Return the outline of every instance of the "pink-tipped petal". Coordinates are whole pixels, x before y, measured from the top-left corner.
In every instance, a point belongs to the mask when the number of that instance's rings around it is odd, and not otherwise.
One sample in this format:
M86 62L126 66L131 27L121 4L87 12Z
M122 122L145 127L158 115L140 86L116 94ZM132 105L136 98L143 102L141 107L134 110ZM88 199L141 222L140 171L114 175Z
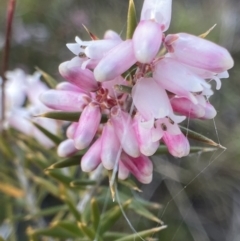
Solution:
M190 34L184 33L178 33L180 34L168 35L165 40L166 45L172 49L171 54L172 56L182 62L191 66L196 67L210 71L216 73L220 73L229 69L233 67L234 62L229 52L224 48L218 45L203 38L198 37ZM173 38L176 41L172 41Z
M129 155L133 157L137 157L140 155L140 151L138 145L136 134L133 128L133 124L131 116L127 113L121 110L117 107L113 107L111 113L111 118L114 128L124 151Z
M122 153L121 158L121 160L125 167L141 182L145 184L147 184L151 182L152 181L152 177L153 167L151 160L147 157L143 155L138 156L140 157L135 158L131 157L124 153Z
M44 105L45 104L48 107L52 109L66 111L82 111L83 109L90 101L91 100L89 96L80 92L67 91L55 90L52 89L45 92L41 94L40 99Z
M134 33L132 41L133 41L133 45L134 51L137 61L141 62L142 63L151 63L157 54L160 48L162 41L162 31L159 24L151 20L142 20L138 25Z
M187 156L188 155L190 151L190 147L189 143L187 139L183 134L173 135L169 133L166 131L163 136L163 140L168 148L168 150L172 156L179 157Z
M90 172L96 169L101 162L101 138L98 138L91 146L88 150L84 155L81 160L81 167L84 172Z
M204 116L205 115L205 111L204 106L203 106L200 104L194 104L189 100L185 98L179 97L180 98L176 97L171 99L171 102L173 110L178 113L186 116L190 118L200 118Z
M90 103L89 105L85 107L80 117L78 126L75 133L74 138L74 143L76 148L80 150L84 149L89 146L95 135L99 126L101 118L101 113L100 109L98 105L94 103Z
M101 140L102 138L102 143L101 158L103 166L108 170L112 170L113 169L115 164L118 160L117 161L119 150L120 152L121 146L117 136L116 135L116 131L111 121L108 121L104 127L103 130Z
M97 81L101 82L111 80L115 78L123 73L131 67L136 61L136 59L134 55L133 48L132 40L127 40L122 42L109 51L101 60L98 64L94 70L94 75Z
M76 153L79 150L77 149L76 149L74 145L74 141L71 139L67 139L63 141L62 141L59 146L58 145L57 152L58 156L63 157L69 157Z
M172 1L173 0L145 0L142 8L141 15L141 20L148 20L153 19L158 23L160 24L162 31L166 31L169 27L171 19Z
M80 67L75 66L73 67L68 67L68 62L70 61L68 61L61 64L60 63L59 70L60 74L71 83L77 86L83 90L87 92L90 92L98 90L99 87L98 84L95 79L92 72L91 71L87 69L83 69Z

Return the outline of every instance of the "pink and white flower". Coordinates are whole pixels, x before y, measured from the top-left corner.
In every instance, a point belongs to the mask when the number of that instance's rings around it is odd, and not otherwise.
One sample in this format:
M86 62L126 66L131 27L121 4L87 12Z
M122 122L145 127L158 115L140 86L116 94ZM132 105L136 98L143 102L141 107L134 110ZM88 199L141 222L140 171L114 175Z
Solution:
M94 37L92 41L83 41L76 36L76 43L66 45L76 56L72 60L62 63L59 67L59 73L69 82L64 82L58 85L56 90L49 90L41 96L42 101L49 107L57 110L82 112L79 121L71 124L66 131L68 139L61 143L58 149L59 156L69 156L80 150L88 148L81 161L82 171L90 172L102 164L108 170L112 170L118 167L118 177L125 180L131 172L141 183L149 183L152 179L153 166L149 157L155 153L162 142L167 146L170 154L178 158L188 155L190 151L190 146L187 138L181 131L179 125L185 118L210 119L215 117L216 111L208 100L213 94L210 81L216 81L216 90L221 88L221 78L228 78L228 70L233 66L233 61L227 50L205 39L185 33L164 35L170 26L172 0L145 0L142 8L140 21L134 31L132 39L122 40L118 34L110 30L106 32L103 39L98 39ZM165 46L167 53L162 55L161 46Z

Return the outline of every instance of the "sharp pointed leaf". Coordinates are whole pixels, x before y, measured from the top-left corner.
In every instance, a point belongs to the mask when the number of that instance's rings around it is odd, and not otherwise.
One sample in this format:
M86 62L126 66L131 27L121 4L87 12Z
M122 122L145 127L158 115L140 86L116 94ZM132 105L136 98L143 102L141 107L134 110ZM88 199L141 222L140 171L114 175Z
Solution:
M206 152L210 152L215 151L218 149L216 148L211 148L205 147L191 146L190 149L190 153ZM156 152L155 155L158 154L165 154L169 153L168 149L165 145L161 145Z
M44 79L44 80L49 86L50 87L54 89L58 83L54 78L44 71L39 68L40 67L35 67L37 71L39 71L42 75Z
M51 223L52 228L53 227L59 227L73 234L74 236L79 237L83 237L83 234L79 228L77 224L77 222L63 221L57 221L53 223Z
M46 171L45 169L45 174L53 178L63 184L69 186L69 185L72 180L73 179L65 175L59 170L51 170L47 169Z
M112 208L102 215L101 219L99 232L101 235L110 229L110 228L122 215L122 211L120 207L121 206L114 206L116 207ZM133 200L129 200L122 204L122 209L125 210L126 210L132 201Z
M134 0L129 0L129 4L127 20L127 39L131 39L135 30L135 29L137 25L136 11L135 9Z
M80 165L80 161L82 157L82 155L78 155L61 161L55 163L48 167L47 169L55 169L68 167L73 166L78 166Z
M84 188L89 185L95 185L96 183L96 181L92 180L87 180L89 179L85 180L79 179L80 180L75 180L70 183L70 187L82 187Z
M93 198L91 201L91 215L93 226L95 231L97 232L98 230L100 219L100 212L98 204L96 200L96 199Z
M182 131L187 137L204 143L212 146L218 147L223 149L227 149L226 148L215 142L209 138L201 134L188 129L184 127L180 126L180 127Z
M139 241L143 240L143 238L149 237L153 235L153 234L158 232L168 227L165 225L163 226L162 226L155 228L143 231L133 234L129 235L119 239L113 240L116 241L130 241L134 240L135 241Z
M46 129L38 124L34 122L32 122L35 127L36 127L45 135L56 144L58 145L59 144L62 142L62 139L57 136Z

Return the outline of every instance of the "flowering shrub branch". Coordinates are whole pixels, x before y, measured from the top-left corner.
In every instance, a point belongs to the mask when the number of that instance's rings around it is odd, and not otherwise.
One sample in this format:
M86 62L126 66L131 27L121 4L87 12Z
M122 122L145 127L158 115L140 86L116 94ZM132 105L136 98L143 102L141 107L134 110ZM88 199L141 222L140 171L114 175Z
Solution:
M41 101L50 108L61 111L70 112L80 111L81 115L78 121L73 122L68 128L66 134L68 138L59 145L58 154L63 157L71 156L78 151L88 149L81 159L81 167L84 172L92 172L100 163L108 170L113 170L115 166L118 171L118 177L125 180L131 172L142 183L151 183L153 167L149 157L156 153L161 141L168 147L169 153L176 157L182 157L188 155L190 151L190 146L187 138L181 131L179 125L185 118L210 119L214 118L217 112L214 107L210 104L209 99L213 94L210 83L212 79L216 81L216 89L220 89L221 85L220 79L229 77L227 70L233 67L233 60L227 50L203 38L186 33L170 34L165 34L170 25L172 1L161 1L147 0L144 1L139 24L134 23L136 19L133 0L129 5L127 40L123 40L116 32L109 29L101 40L95 36L91 41L84 41L76 37L76 43L67 44L68 48L77 56L59 65L60 74L69 82L64 82L57 85L56 90L49 90L41 95ZM107 119L105 123L101 123L102 115ZM164 47L168 52L161 54Z

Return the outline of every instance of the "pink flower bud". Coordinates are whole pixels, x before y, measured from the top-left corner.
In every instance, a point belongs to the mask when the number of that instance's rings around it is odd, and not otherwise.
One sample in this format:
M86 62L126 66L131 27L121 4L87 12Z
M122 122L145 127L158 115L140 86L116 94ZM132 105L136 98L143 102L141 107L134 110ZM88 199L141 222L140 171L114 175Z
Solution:
M171 19L172 1L173 0L145 0L142 8L141 15L141 20L149 20L153 19L154 20L158 23L160 24L162 31L166 31L169 27Z
M117 136L116 137L116 132L112 123L110 122L112 121L108 121L104 127L103 130L101 140L102 138L102 143L101 158L103 166L108 170L112 170L114 167L116 161L117 163L118 154L121 148L121 146Z
M137 139L135 132L133 128L133 124L131 116L117 107L113 107L111 111L111 119L116 133L124 151L129 155L133 157L138 157L140 154Z
M94 75L97 81L101 82L114 79L115 78L123 73L131 67L136 61L133 50L133 45L131 40L126 40L116 46L112 49L103 57L94 70Z
M133 41L133 45L135 56L137 60L138 61L142 63L151 63L157 54L160 48L162 41L162 31L159 24L151 20L142 20L138 25L134 33L132 41Z
M60 74L66 79L73 84L74 84L83 90L87 92L90 92L98 90L99 87L98 84L95 79L92 72L88 69L80 69L82 68L77 66L69 67L68 66L69 61L68 61L61 64L60 63L59 70Z
M100 159L101 153L101 138L98 138L91 146L88 150L84 155L81 160L81 167L84 172L90 172L96 169L101 162L101 157Z
M74 141L71 139L67 139L63 141L62 141L59 146L58 145L57 152L58 156L63 157L67 157L71 156L77 152L78 152L78 148L77 150L74 145Z
M121 160L125 167L141 182L145 184L149 183L152 181L152 177L153 167L151 160L147 157L143 155L138 156L140 157L134 158L129 156L123 152L121 156Z
M89 96L80 92L67 91L55 90L52 89L45 92L41 94L40 99L44 105L45 104L48 107L52 109L60 110L65 111L82 111L83 109L90 101L91 100Z
M220 73L229 69L233 67L234 63L232 58L228 51L224 48L214 43L202 38L192 35L185 33L181 33L177 34L168 35L165 40L166 46L171 50L171 56L182 62L191 66L196 67L210 71L216 73Z
M176 157L181 157L189 155L190 149L189 143L186 137L182 134L173 135L166 131L163 136L163 140L168 148L170 154Z
M75 133L74 138L74 143L76 148L80 150L81 150L89 146L95 135L99 126L101 118L101 113L100 109L98 105L93 103L90 103L89 105L85 107L80 117L78 126Z

